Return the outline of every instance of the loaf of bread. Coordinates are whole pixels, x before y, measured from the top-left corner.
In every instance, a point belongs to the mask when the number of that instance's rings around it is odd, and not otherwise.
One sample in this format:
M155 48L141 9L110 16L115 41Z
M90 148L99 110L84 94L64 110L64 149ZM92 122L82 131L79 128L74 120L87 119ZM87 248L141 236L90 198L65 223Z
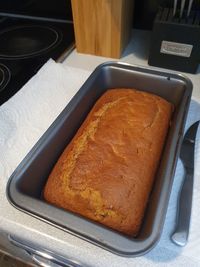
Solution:
M44 197L46 201L65 209L71 211L128 235L136 236L140 228L147 203L161 155L168 130L173 107L170 103L158 96L133 89L119 89L110 89L103 94L96 103L70 143L66 148L57 162L48 179L44 189Z

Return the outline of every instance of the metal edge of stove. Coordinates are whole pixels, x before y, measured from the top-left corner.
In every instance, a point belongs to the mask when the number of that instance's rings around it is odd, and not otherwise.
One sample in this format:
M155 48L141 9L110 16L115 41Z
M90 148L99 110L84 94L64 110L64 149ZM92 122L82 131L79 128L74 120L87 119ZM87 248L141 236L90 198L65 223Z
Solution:
M71 53L75 48L76 46L75 47L75 42L67 48L58 58L56 61L58 63L63 63L64 61Z
M52 18L36 16L27 15L17 14L5 12L0 12L0 16L7 18L23 19L36 20L44 21L48 22L65 23L73 23L73 21L69 20Z
M19 239L16 237L9 234L8 233L7 239L8 237L9 242L16 247L20 248L28 254L34 263L39 264L39 266L52 267L84 267L81 263L76 260L70 258L70 259L54 253L46 249L44 249L40 247L36 247L35 245L31 244L26 241Z

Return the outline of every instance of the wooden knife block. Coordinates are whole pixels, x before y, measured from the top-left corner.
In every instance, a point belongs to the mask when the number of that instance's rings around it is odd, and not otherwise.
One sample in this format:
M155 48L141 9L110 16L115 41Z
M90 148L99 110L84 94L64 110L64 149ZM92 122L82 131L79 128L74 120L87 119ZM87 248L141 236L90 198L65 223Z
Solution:
M71 0L75 34L77 52L94 55L115 58L120 58L123 51L129 40L131 34L133 10L134 0Z

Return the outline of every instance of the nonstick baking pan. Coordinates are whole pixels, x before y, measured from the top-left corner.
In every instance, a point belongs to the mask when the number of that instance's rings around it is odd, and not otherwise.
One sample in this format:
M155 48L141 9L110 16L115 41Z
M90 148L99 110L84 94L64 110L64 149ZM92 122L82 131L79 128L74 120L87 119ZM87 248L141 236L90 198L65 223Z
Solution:
M154 247L160 237L164 222L173 181L178 156L192 91L192 83L188 78L182 75L158 71L147 68L114 62L109 62L98 66L54 122L20 164L10 178L7 187L7 196L12 205L25 212L67 232L77 236L94 244L119 255L126 256L138 256L144 254ZM80 216L56 207L45 202L42 198L43 189L49 174L57 160L66 146L70 141L96 101L105 91L113 88L133 88L153 93L160 96L173 103L175 108L173 115L170 129L167 138L158 170L155 179L148 203L140 232L137 237L133 238L126 236L92 221Z

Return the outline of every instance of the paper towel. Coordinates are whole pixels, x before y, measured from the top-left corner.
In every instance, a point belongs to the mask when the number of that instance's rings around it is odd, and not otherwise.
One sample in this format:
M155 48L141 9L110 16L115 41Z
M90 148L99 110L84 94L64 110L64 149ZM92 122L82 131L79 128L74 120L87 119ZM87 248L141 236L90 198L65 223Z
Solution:
M56 118L68 103L90 74L90 72L72 68L70 68L59 63L56 63L51 59L42 67L36 75L25 84L21 90L0 107L0 176L6 181L11 173L25 156L44 132Z

